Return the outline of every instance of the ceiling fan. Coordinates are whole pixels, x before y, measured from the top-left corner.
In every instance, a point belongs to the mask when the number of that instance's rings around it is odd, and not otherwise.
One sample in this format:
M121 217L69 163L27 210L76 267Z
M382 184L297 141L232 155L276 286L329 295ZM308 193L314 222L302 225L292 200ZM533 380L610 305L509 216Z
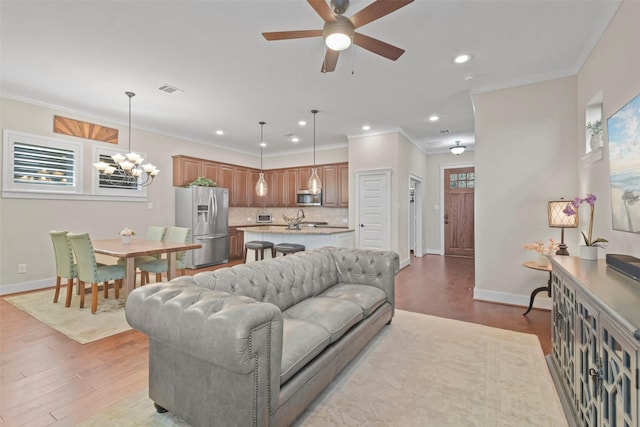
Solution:
M395 61L406 51L382 41L354 31L358 28L389 14L414 1L415 0L377 0L372 3L349 18L343 16L349 5L349 0L331 0L331 6L324 0L307 0L311 6L325 22L323 30L300 30L262 33L266 40L270 41L324 36L327 48L322 67L320 72L333 72L336 67L340 51L349 47L352 43L374 53Z

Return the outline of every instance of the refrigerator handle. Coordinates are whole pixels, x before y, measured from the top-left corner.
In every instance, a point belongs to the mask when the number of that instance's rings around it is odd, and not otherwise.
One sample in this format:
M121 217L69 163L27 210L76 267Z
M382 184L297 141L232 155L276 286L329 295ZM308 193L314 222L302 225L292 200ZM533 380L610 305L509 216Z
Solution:
M214 190L211 190L210 195L210 202L212 206L212 210L213 214L211 218L211 222L213 226L214 230L215 228L215 224L217 217L217 199Z

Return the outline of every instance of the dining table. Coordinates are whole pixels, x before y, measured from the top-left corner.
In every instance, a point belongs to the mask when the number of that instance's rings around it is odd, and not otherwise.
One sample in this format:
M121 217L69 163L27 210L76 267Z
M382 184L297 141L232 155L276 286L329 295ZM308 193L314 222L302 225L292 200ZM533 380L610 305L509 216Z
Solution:
M167 254L168 265L167 280L170 280L176 276L176 256L177 252L202 248L202 244L188 243L180 243L132 238L127 244L120 238L112 238L108 239L101 239L91 240L95 253L125 259L126 265L123 288L125 301L130 292L134 290L135 276L136 272L134 261L136 257L161 254Z

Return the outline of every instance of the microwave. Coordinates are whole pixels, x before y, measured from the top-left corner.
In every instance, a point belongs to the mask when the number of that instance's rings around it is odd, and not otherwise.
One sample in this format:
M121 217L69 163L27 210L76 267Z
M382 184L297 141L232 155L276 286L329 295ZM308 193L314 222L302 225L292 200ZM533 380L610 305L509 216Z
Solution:
M298 206L322 206L322 193L314 194L307 190L299 190L296 195L296 202Z

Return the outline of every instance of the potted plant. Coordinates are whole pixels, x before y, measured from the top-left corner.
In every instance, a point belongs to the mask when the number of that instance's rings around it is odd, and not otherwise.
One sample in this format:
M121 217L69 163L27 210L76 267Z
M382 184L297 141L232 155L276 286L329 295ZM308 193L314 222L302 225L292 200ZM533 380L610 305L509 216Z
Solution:
M591 150L594 150L602 146L602 138L603 126L601 120L598 120L594 122L588 122L586 126L587 130L591 136L590 143Z
M208 178L203 177L199 177L193 181L185 186L186 187L198 186L209 187L217 187L217 183L214 181Z
M593 225L596 196L589 193L585 199L575 198L573 201L569 202L563 211L567 216L578 215L578 208L583 203L587 203L590 207L589 224L588 235L584 233L584 231L581 232L584 240L585 245L580 247L580 258L588 260L597 260L597 251L598 247L604 247L603 243L608 243L608 240L601 238L593 238Z

